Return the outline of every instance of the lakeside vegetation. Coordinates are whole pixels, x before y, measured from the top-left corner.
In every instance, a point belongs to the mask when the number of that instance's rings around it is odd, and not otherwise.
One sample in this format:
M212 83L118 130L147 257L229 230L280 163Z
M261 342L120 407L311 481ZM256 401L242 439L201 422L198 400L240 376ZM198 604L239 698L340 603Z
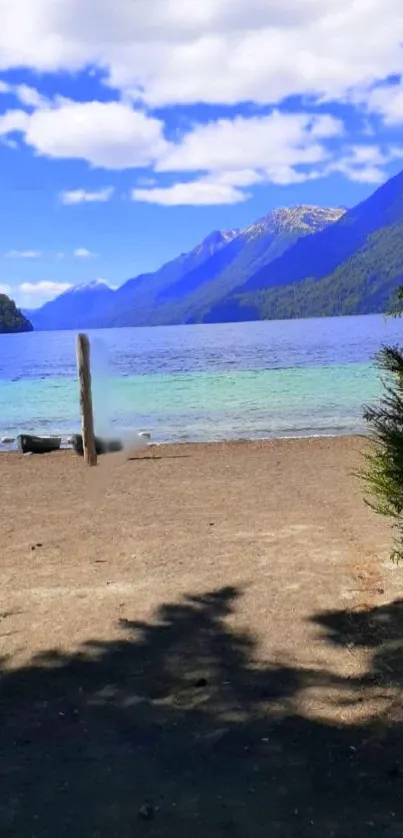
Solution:
M381 313L389 310L393 303L397 288L403 283L403 220L390 226L376 231L370 235L360 249L338 266L336 270L324 278L317 280L310 278L284 286L234 296L227 304L231 303L231 314L241 320L247 316L262 320Z
M28 332L33 330L33 325L21 312L17 307L14 301L4 294L0 294L0 334Z

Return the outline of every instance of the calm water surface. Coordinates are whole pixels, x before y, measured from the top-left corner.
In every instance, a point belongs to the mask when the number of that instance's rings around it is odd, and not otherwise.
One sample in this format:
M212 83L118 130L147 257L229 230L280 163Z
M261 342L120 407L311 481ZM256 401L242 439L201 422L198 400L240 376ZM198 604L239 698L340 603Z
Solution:
M93 361L93 386L97 431L104 432L112 426L150 430L154 441L210 440L351 433L362 431L362 404L378 397L380 381L371 359L384 342L403 342L403 322L391 320L387 322L380 316L365 317L141 329L102 330L90 332ZM21 431L68 434L79 428L78 397L75 361L75 332L35 332L21 335L0 336L0 436L13 435Z

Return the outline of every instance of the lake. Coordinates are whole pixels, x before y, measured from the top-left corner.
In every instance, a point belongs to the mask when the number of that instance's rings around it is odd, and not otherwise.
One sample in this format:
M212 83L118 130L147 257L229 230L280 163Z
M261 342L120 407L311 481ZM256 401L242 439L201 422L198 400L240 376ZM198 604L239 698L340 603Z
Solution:
M381 316L156 328L100 330L89 333L92 347L94 408L98 433L107 432L110 426L150 430L153 441L199 441L241 438L293 437L355 433L363 430L362 406L380 395L380 381L371 359L384 342L395 343L403 340L403 323L398 320L385 321ZM68 434L79 429L78 395L75 362L75 333L71 331L0 335L0 437L21 432Z

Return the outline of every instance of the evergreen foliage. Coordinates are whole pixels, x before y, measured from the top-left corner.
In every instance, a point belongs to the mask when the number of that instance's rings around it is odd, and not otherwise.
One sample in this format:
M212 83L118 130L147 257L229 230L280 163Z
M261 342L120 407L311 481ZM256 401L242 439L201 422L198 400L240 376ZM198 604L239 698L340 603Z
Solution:
M399 347L390 347L386 346L377 355L376 364L384 376L383 382L384 390L378 405L369 406L364 409L364 417L369 426L370 449L365 456L365 465L360 474L368 491L367 503L379 514L392 518L396 533L395 544L392 555L392 560L399 561L403 558L403 349Z
M22 314L11 299L6 294L0 294L0 333L14 333L32 331L33 327L29 320Z

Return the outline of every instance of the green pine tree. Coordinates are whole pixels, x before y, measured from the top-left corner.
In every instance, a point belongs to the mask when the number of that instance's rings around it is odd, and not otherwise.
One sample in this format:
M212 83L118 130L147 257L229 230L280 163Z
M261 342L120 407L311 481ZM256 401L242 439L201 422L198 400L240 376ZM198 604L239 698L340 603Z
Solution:
M396 532L395 543L392 555L394 561L403 560L403 348L386 346L376 355L375 363L383 375L383 392L378 405L364 407L364 417L369 427L370 449L365 455L365 465L360 475L366 485L367 495L366 501L377 513L391 518ZM393 315L398 317L401 312L401 302L403 298L403 288L398 293Z

